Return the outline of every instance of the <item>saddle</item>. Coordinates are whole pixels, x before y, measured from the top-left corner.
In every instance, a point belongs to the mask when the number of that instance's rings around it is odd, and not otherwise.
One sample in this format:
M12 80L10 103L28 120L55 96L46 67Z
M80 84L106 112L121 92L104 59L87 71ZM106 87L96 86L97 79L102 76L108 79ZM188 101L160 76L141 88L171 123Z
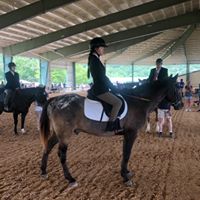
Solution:
M110 114L112 107L111 105L99 99L98 99L89 89L88 94L84 101L84 113L87 118L96 121L106 122L109 120ZM127 113L128 109L127 103L121 95L118 95L114 94L122 101L122 105L118 114L118 118L121 119L125 117Z

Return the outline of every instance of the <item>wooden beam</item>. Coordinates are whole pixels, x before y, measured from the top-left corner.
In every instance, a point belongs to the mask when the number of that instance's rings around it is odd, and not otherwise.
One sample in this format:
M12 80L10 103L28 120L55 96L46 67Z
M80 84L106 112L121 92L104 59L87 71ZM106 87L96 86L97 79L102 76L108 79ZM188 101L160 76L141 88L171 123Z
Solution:
M195 11L189 13L159 21L134 28L123 31L116 33L103 37L106 41L109 44L127 40L127 39L143 37L154 33L159 33L165 30L166 30L183 26L193 24L199 23L200 21L200 13L199 11ZM41 56L45 57L50 60L55 60L60 58L62 57L58 55L58 53L63 55L64 56L70 56L74 55L88 51L89 44L89 40L81 43L69 46L68 46L55 50L55 53L51 51L41 54Z
M173 40L159 47L152 51L150 51L150 52L143 55L133 61L133 63L137 63L137 62L149 57L154 55L158 53L162 50L171 46L175 41L176 40Z
M131 39L129 40L117 43L110 46L108 48L106 51L106 53L116 52L108 58L107 58L105 62L108 63L108 61L113 59L114 58L118 56L128 49L128 47L132 46L133 45L137 44L141 42L143 42L154 37L158 35L158 33L150 35L148 35L143 37Z
M28 19L34 17L38 15L43 14L53 9L55 9L63 5L66 5L75 2L79 0L41 0L26 6L20 8L7 13L2 15L0 15L0 29L1 29Z
M183 45L190 35L192 34L196 27L195 25L191 25L183 34L170 48L171 49L169 49L165 52L161 58L164 60L165 59L169 56L181 45Z
M188 0L165 0L159 1L161 0L156 0L148 3L144 4L134 7L115 13L102 17L89 21L70 27L44 35L28 40L12 45L9 46L4 48L4 52L8 54L14 55L22 53L42 46L71 36L80 33L107 25L113 23L121 21L129 18L134 17L148 13L156 10L165 8L173 5L182 3L183 2L190 1Z

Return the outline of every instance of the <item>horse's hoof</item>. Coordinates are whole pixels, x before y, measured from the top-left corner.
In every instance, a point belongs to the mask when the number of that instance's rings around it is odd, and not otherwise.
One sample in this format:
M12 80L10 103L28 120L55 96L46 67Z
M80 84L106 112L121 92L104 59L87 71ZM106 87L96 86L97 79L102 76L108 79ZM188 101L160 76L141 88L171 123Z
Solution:
M24 134L26 133L25 129L21 129L21 133Z
M125 186L129 187L133 187L134 185L133 181L131 180L129 180L125 182Z
M158 136L158 137L162 137L162 132L157 132Z
M48 178L48 174L41 174L41 178L44 180L47 180Z
M171 132L169 136L171 138L173 138L173 136Z
M68 188L68 189L72 189L78 187L78 183L75 181L76 182L69 183Z
M129 172L125 175L127 175L127 177L129 180L133 178L134 174L133 172Z

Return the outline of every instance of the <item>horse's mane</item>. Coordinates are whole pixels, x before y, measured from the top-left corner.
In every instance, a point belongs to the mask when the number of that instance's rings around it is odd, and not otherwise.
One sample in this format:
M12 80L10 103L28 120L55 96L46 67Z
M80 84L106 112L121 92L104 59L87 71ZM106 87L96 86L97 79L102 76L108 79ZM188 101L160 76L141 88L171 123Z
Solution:
M169 78L162 80L155 81L151 82L147 82L135 88L124 88L120 90L120 92L123 96L123 94L126 95L132 96L145 97L147 98L152 96L152 93L161 89L167 88L170 82L170 76Z

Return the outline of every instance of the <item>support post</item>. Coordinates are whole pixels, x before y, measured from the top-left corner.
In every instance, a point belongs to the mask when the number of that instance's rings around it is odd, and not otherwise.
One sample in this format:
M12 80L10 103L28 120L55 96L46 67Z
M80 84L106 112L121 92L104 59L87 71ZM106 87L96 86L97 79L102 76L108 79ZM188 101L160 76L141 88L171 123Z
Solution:
M3 70L4 74L9 71L8 65L11 61L12 63L13 57L9 55L3 54Z
M190 65L188 61L186 48L185 44L183 44L184 52L186 60L186 81L190 81Z
M67 72L68 80L68 84L72 89L73 90L77 89L76 88L75 73L75 67L76 63L74 62L72 62L72 65L68 66L67 67Z
M49 62L45 60L41 59L40 60L40 84L47 86L48 84L50 71L49 68Z
M134 82L134 64L133 62L131 66L132 74L132 82Z

